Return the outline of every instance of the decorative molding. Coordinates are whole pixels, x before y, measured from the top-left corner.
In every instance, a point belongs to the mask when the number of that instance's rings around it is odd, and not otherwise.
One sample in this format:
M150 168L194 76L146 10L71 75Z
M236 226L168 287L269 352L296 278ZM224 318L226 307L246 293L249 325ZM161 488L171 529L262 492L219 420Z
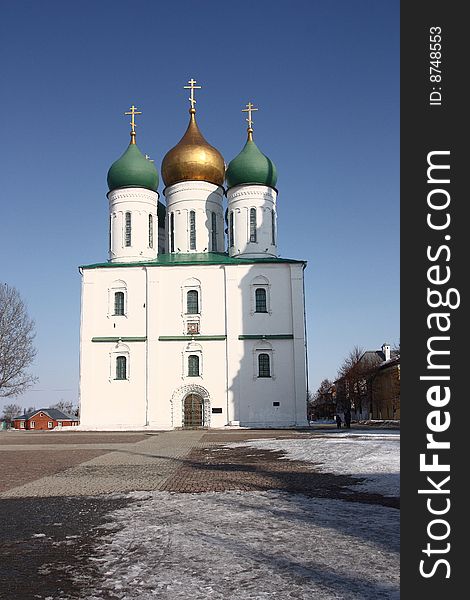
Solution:
M266 335L262 334L254 335L249 335L239 335L238 338L240 340L270 340L274 339L278 340L285 339L294 339L294 334L280 334Z
M222 187L208 182L202 181L191 181L189 182L183 182L177 183L165 188L164 193L165 197L167 200L176 193L183 192L203 191L218 194L222 199L224 191Z
M179 336L159 336L157 341L200 341L198 340L205 341L217 341L226 340L226 335L216 335L212 336L206 335L183 335Z
M257 186L254 188L246 189L246 188L235 191L230 193L229 202L233 201L239 198L268 199L274 202L276 199L277 194L272 188Z
M171 419L172 427L184 427L184 399L191 393L200 395L203 399L204 413L204 427L210 427L211 411L211 404L209 392L203 387L197 384L186 384L176 389L173 394L170 400L171 410Z
M94 337L90 340L93 342L143 342L147 341L147 337Z

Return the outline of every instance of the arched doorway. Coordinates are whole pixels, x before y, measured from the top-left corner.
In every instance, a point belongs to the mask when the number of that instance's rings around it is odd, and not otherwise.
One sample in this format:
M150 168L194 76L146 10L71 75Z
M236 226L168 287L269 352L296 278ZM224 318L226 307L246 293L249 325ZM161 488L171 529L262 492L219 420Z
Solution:
M204 400L199 394L193 393L189 393L184 400L184 415L183 426L188 428L195 427L204 427Z

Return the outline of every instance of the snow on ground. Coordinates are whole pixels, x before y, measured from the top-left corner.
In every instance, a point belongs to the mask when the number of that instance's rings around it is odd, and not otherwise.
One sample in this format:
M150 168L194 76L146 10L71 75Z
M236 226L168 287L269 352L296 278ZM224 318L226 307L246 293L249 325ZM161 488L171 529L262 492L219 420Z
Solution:
M165 492L134 492L127 496L137 501L112 514L105 537L96 549L92 562L99 572L98 579L90 575L83 598L97 600L106 597L122 600L132 599L251 600L259 599L374 600L399 598L399 511L387 507L327 499L318 499L282 492L231 492L184 494ZM84 582L83 571L78 580Z
M376 493L386 496L399 496L399 469L400 465L399 446L399 432L363 432L350 430L326 433L321 433L309 438L297 439L262 439L226 444L232 446L247 446L267 450L281 450L287 455L283 458L314 463L317 471L337 474L345 474L365 478L362 483L350 487L365 492Z

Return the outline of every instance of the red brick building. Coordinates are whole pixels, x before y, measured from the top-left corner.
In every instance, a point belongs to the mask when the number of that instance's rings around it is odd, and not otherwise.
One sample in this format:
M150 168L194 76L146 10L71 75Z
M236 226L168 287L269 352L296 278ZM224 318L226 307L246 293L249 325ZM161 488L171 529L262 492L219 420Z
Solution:
M50 430L58 427L67 426L77 426L80 420L76 417L68 415L57 409L53 408L42 408L16 417L12 419L12 427L16 429L33 430Z

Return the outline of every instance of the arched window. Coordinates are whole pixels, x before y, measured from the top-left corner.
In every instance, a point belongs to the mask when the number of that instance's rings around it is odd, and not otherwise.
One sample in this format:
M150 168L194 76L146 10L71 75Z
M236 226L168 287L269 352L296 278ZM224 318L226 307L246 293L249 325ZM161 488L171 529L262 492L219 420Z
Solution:
M275 242L276 238L276 225L275 221L276 219L274 210L271 210L271 226L272 242L271 240L272 245L275 245L276 241Z
M125 356L117 356L116 359L116 379L119 380L123 380L127 379L127 360Z
M190 314L198 314L199 312L199 306L198 291L194 290L191 290L187 292L187 313Z
M266 288L256 288L255 293L255 312L262 313L267 313L267 303Z
M120 291L119 292L115 292L114 297L114 315L119 316L121 316L125 314L125 309L124 305L125 297L124 292Z
M112 247L112 215L110 215L109 222L109 250L111 253Z
M195 211L190 211L189 216L189 220L190 246L190 250L195 250L196 248L196 220Z
M269 354L263 353L258 355L258 377L271 377L270 368L270 359Z
M131 213L126 211L125 216L125 246L130 248L131 244Z
M211 212L211 250L214 252L218 251L217 250L217 216L215 212Z
M234 215L233 211L231 211L229 217L229 241L230 247L234 247Z
M154 215L150 214L149 213L148 223L149 231L148 229L149 242L148 240L149 248L153 248L154 240L153 216Z
M256 231L257 227L256 216L256 209L251 207L250 212L250 234L249 241L252 242L256 242L257 240L257 236Z
M188 356L188 376L191 377L195 377L199 376L199 356L197 355L192 354Z
M126 213L125 219L124 240L124 245L126 246L130 246L132 241L132 237L131 236L132 232L132 228L131 213Z
M175 250L175 243L174 226L174 215L173 211L170 215L170 252L174 252Z

